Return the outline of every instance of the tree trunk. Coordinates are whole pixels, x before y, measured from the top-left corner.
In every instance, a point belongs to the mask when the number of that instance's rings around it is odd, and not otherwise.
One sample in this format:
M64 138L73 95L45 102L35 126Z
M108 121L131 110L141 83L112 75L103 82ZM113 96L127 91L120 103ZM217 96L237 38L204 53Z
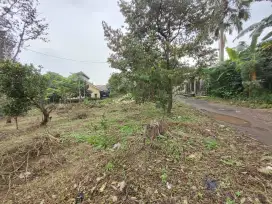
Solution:
M256 72L257 71L253 71L251 75L251 80L254 81L257 79Z
M170 114L172 109L173 100L172 79L168 76L167 75L168 79L168 91L167 89L168 98L167 113ZM170 63L170 44L168 41L167 43L166 56L167 66L167 70L171 70Z
M224 37L224 28L222 25L219 31L220 36L219 45L219 58L220 62L223 62L224 60L225 42Z
M18 118L16 117L14 117L16 125L16 129L18 130Z
M167 113L170 114L172 109L173 100L172 85L172 79L169 79L169 83L168 94L168 102L167 109Z
M43 114L43 119L41 123L41 126L45 126L49 121L49 114L46 109L45 111L44 109Z

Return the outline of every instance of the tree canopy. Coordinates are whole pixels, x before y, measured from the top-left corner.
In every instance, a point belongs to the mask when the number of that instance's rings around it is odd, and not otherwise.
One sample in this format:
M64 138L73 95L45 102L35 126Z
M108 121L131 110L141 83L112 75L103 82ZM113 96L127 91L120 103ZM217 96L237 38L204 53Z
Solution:
M127 1L121 0L119 3L120 10L125 19L125 26L121 29L114 29L105 22L102 23L103 25L105 37L108 42L108 46L112 51L109 61L112 67L118 69L127 74L133 84L133 91L136 96L140 97L140 101L151 100L159 100L167 103L167 112L171 112L173 95L172 89L177 78L182 78L182 73L190 66L186 62L186 58L191 57L197 65L206 63L204 59L209 59L208 63L214 60L214 50L208 47L212 42L207 23L211 21L211 17L208 4L198 0L188 1L175 0L161 1L153 1L137 0Z

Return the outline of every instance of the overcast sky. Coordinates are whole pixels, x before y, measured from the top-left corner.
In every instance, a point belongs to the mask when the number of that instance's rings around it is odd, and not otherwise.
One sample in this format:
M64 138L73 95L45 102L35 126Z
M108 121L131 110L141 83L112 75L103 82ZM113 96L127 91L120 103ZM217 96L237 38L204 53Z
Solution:
M39 41L33 41L28 48L34 51L46 54L80 61L84 61L88 60L90 62L76 62L54 58L48 56L25 50L19 56L22 62L27 63L32 63L36 65L43 65L44 71L50 71L59 73L67 77L71 73L82 71L90 77L90 80L96 84L106 84L109 77L115 70L109 67L106 62L110 52L104 40L103 31L101 21L105 21L115 28L120 27L123 23L123 18L119 11L117 0L60 0L54 1L44 0L40 0L39 10L42 16L46 17L48 24L49 22L48 38L50 42L46 43ZM259 21L272 13L271 2L261 2L252 4L251 13L251 19L244 24L245 27ZM234 32L232 36L227 35L227 46L234 47L238 42L232 42L236 35ZM242 40L248 41L248 36L241 39ZM93 62L100 62L98 63L91 63Z

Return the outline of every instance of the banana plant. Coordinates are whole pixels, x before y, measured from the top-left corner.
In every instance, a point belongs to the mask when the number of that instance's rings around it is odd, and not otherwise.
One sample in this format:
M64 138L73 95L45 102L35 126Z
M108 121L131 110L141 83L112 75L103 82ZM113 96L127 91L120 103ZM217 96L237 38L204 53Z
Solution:
M253 24L239 33L239 34L235 39L235 40L240 38L245 35L245 34L250 33L250 37L252 38L251 45L251 49L254 50L255 50L258 40L258 39L263 32L266 28L272 27L272 13L271 15L261 20L260 22ZM272 31L270 31L266 36L262 38L263 41L268 39L272 37Z

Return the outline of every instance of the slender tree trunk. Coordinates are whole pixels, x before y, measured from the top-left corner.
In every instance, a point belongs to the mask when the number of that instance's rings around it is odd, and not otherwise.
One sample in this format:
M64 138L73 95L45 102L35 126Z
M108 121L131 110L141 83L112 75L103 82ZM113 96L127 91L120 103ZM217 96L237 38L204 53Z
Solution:
M18 130L18 118L16 117L14 117L16 125L16 129Z
M219 58L220 62L223 62L224 60L225 42L224 35L224 28L222 25L219 31L220 36L219 45Z
M173 99L172 80L171 78L167 76L168 78L168 87L167 89L168 99L167 103L168 101L167 108L167 113L170 114L172 109ZM170 70L171 69L170 64L170 47L169 42L167 42L166 55L167 66L167 70Z

